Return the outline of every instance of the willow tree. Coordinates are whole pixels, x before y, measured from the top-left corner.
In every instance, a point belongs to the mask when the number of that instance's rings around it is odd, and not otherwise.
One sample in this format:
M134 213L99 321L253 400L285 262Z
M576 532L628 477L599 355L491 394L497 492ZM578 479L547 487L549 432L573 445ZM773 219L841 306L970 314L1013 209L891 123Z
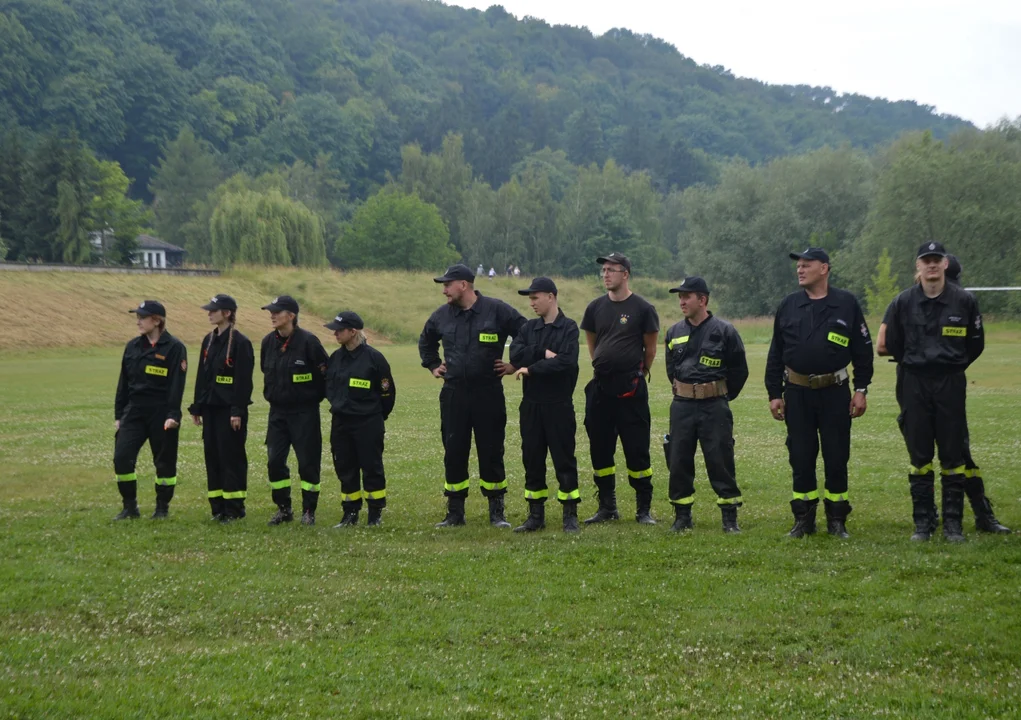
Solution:
M214 264L225 267L235 263L283 265L322 266L326 264L325 246L321 219L302 203L285 197L276 189L262 193L245 190L224 195L213 212L210 222L210 232Z

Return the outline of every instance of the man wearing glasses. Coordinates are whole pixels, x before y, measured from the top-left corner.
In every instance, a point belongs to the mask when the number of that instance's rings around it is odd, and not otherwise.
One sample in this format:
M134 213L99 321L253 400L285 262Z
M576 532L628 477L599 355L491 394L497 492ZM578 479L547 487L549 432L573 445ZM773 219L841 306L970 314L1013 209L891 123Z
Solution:
M623 447L630 485L636 490L636 521L643 524L656 524L651 514L652 478L650 455L650 415L647 383L650 367L655 358L660 320L654 307L629 289L631 265L627 257L616 252L596 259L602 267L602 278L607 294L592 301L586 309L581 326L585 334L595 376L585 387L586 405L585 422L599 504L597 513L584 521L588 524L619 519L615 493L615 453L618 436Z

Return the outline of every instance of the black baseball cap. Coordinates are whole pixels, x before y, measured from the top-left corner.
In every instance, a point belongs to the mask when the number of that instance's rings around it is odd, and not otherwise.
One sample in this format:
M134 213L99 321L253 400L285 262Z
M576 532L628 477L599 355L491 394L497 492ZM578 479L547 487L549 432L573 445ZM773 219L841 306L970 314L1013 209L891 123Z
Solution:
M830 260L828 253L823 248L815 247L809 247L804 252L798 253L793 252L789 254L790 259L795 260L799 260L818 261L829 264Z
M332 331L336 331L347 328L360 330L364 328L364 322L357 313L349 310L345 310L338 313L336 317L328 323L323 326Z
M921 245L915 259L933 255L947 258L948 254L942 243L934 241L929 241Z
M704 279L698 276L687 277L676 287L670 289L669 293L692 293L703 294L708 296L710 293L709 289Z
M533 279L529 288L522 290L518 290L518 295L526 296L535 293L551 293L556 296L558 292L557 288L553 280L547 277L539 277Z
M273 312L288 311L297 314L299 313L299 306L296 300L292 297L288 295L283 295L277 297L267 305L261 307L261 309Z
M963 271L963 268L958 258L952 254L947 254L948 263L948 267L945 272L945 276L952 281L959 281L961 275Z
M473 283L475 279L475 275L470 268L463 264L456 264L447 268L446 273L442 276L434 278L434 282L438 283L442 283L461 280Z
M596 258L596 262L601 265L607 263L612 263L621 265L626 271L631 272L631 264L628 258L621 253L615 252L611 252L610 254Z
M155 315L166 317L165 307L159 301L153 300L145 300L136 308L128 311L128 313L136 314L143 317Z
M237 304L234 298L226 294L216 294L209 302L201 307L201 309L209 311L224 310L237 311Z

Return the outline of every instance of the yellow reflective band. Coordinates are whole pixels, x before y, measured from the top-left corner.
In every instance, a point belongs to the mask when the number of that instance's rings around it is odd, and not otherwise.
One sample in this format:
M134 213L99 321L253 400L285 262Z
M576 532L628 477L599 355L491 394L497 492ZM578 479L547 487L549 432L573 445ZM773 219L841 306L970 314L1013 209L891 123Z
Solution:
M275 490L289 488L291 484L290 478L281 480L269 482L270 487Z
M966 468L963 474L967 478L971 478L980 477L979 470L978 468L971 468L973 469Z
M215 380L217 384L221 384L232 385L234 381L233 376L216 376Z
M675 505L692 505L695 499L693 495L675 500L671 499L670 502Z
M615 474L615 466L610 466L610 467L598 469L594 468L593 473L595 477L604 477L611 476Z
M499 338L497 334L493 333L480 333L479 337L479 341L483 343L494 343L498 342Z
M648 468L648 469L636 471L628 469L628 476L632 478L651 477L653 474L652 468Z
M130 473L128 474L115 475L117 482L133 482L137 480L137 476L136 473Z
M238 491L234 492L223 492L223 498L228 500L233 499L243 499L247 497L247 491Z
M222 490L210 490L207 494L207 498L218 498L223 497L224 494Z
M668 349L672 350L679 345L686 344L691 336L687 335L671 339L668 344Z
M358 491L350 494L341 493L341 502L349 502L358 501L362 500L363 496L362 491Z
M507 481L505 480L498 483L490 483L480 479L479 483L481 488L487 490L493 491L497 490L506 489L508 485Z
M313 492L317 493L320 492L320 484L313 484L302 481L301 484L301 489L304 491Z
M444 490L448 492L458 492L469 489L469 480L462 481L464 482L453 484L444 482Z
M363 498L370 500L377 500L382 499L386 497L386 490L372 491L363 491Z
M803 500L807 501L814 500L818 500L819 496L818 491L812 491L808 493L798 493L796 492L792 493L792 500Z
M303 374L294 374L292 378L293 383L299 383L308 382L312 381L312 373L305 373Z
M565 493L561 491L558 491L557 496L557 500L562 502L573 501L580 501L580 491L576 489L568 493Z
M827 336L828 340L840 346L845 348L849 346L849 337L833 332L829 332Z
M741 496L730 498L717 498L717 505L726 505L743 504L743 497Z
M547 499L549 495L548 490L544 490L536 491L524 490L524 496L526 500L532 500Z
M714 368L718 368L722 366L722 360L720 359L711 358L707 356L700 356L700 363L708 367Z
M147 365L145 368L145 373L151 375L166 377L168 376L168 369L162 367Z
M349 378L349 387L365 389L371 389L371 381L366 379L354 378Z
M849 501L848 493L843 493L837 494L826 491L824 495L824 499L834 502Z
M931 462L924 466L917 468L913 466L909 466L909 475L925 475L929 473L933 472L934 468Z
M176 476L169 478L157 478L155 482L158 485L170 486L174 486L177 484L177 480Z
M942 336L949 337L966 337L967 333L967 327L944 326L942 329Z
M945 468L941 469L941 476L958 475L964 475L966 471L966 467L964 465L954 468Z

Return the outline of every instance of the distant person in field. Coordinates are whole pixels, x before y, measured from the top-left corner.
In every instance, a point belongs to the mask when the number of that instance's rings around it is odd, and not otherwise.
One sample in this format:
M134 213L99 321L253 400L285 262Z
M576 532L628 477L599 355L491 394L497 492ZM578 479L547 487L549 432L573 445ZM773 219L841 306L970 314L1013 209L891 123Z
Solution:
M115 437L114 470L124 509L113 519L121 520L138 518L136 461L142 446L148 441L156 470L155 489L156 503L152 519L167 518L177 481L177 464L181 408L187 369L187 352L184 344L166 331L166 309L157 300L145 300L136 308L127 312L135 314L139 336L127 343L123 354L115 400Z
M767 357L765 381L772 417L786 423L788 456L793 475L793 497L790 503L795 522L788 536L798 538L816 533L816 512L819 499L816 465L821 442L825 471L824 504L829 534L842 538L850 537L845 525L852 508L849 501L847 466L850 454L851 421L867 412L866 397L874 372L871 337L859 303L851 293L829 286L830 262L825 249L812 247L789 256L796 261L799 290L785 297L776 312L772 339ZM853 378L847 371L848 364L853 366Z
M695 453L697 445L701 447L710 484L716 494L724 532L732 533L741 532L736 518L743 499L736 478L732 413L728 402L737 398L749 375L742 339L733 325L715 316L707 309L710 291L705 279L694 276L685 278L671 293L677 293L683 318L667 331L665 343L667 377L671 383L674 397L670 407L670 431L668 447L669 497L675 511L674 533L692 529L692 508L695 498Z
M494 279L496 275L496 273L495 269L491 266L489 270L488 276L490 280Z
M557 285L549 278L541 277L533 280L528 288L517 292L529 297L530 306L537 317L524 323L511 344L510 359L516 378L523 381L523 398L519 407L522 456L525 472L525 497L529 505L529 517L514 532L530 532L545 528L545 504L549 496L546 478L546 456L550 456L558 483L557 500L562 504L564 532L579 531L577 508L580 498L575 450L576 420L572 397L578 380L579 331L576 323L559 309Z
M485 270L483 264L480 263L477 267L475 273L476 277L484 276L485 274Z
M643 524L656 524L651 512L653 490L650 451L651 422L648 387L651 366L656 354L660 320L654 306L630 290L631 262L623 254L614 252L597 259L607 293L588 304L580 326L584 332L593 369L593 378L585 387L585 425L589 440L594 479L598 495L598 510L585 523L599 523L619 519L615 490L616 484L615 453L618 437L623 448L629 481L636 494L636 522Z
M422 365L444 383L439 396L445 473L444 493L447 499L447 515L437 528L465 525L465 502L469 488L469 456L473 432L478 456L481 492L488 499L490 522L493 527L510 528L505 516L505 497L507 486L504 463L506 408L502 378L515 372L516 368L501 359L507 338L516 335L526 320L519 312L503 301L483 296L474 287L475 277L467 266L458 263L433 280L442 284L446 303L432 314L425 324L419 340L419 349ZM442 342L443 358L438 353Z
M218 294L201 308L206 311L213 330L202 340L193 404L188 408L194 424L201 427L207 479L207 492L213 520L227 523L244 518L247 488L248 458L246 448L249 406L252 402L254 363L254 350L251 341L236 329L237 317L237 302L230 295Z
M940 242L931 241L921 246L916 256L916 269L920 275L920 282L897 296L887 310L883 350L892 356L902 371L898 385L903 419L902 430L910 458L909 484L912 501L915 531L910 538L915 541L929 541L936 528L935 499L934 444L938 450L941 475L944 538L951 542L965 542L962 523L968 468L965 371L984 351L982 319L976 298L959 286L947 281L948 255Z
M291 297L283 294L261 309L269 311L273 331L264 337L261 343L260 366L264 376L264 396L270 406L266 440L268 459L268 474L272 497L277 510L268 523L271 527L293 521L290 471L287 464L288 453L293 446L301 483L302 505L301 524L308 526L314 525L320 490L322 442L319 404L325 397L328 356L319 339L310 332L298 327L299 304Z
M991 502L985 493L985 487L981 473L970 452L970 439L965 416L964 443L965 469L965 493L972 507L975 518L976 531L999 534L1009 534L1011 530L999 522L993 513ZM964 269L956 256L947 255L948 265L945 275L947 282L954 285L962 286L961 276ZM896 420L903 435L904 422L903 401L903 368L897 363L896 374L896 389L895 394L900 411ZM885 337L889 320L889 307L877 334L877 355L888 356ZM935 532L938 527L938 512L934 504L931 509L931 532ZM920 282L921 274L916 271L915 282Z
M368 344L363 331L365 323L357 313L346 309L324 326L332 331L340 346L329 358L326 377L326 391L331 413L330 445L335 471L340 482L343 517L335 528L351 527L357 524L363 500L368 504L367 526L373 527L382 525L382 512L386 505L386 481L383 460L385 424L395 404L396 389L390 366L382 353Z

